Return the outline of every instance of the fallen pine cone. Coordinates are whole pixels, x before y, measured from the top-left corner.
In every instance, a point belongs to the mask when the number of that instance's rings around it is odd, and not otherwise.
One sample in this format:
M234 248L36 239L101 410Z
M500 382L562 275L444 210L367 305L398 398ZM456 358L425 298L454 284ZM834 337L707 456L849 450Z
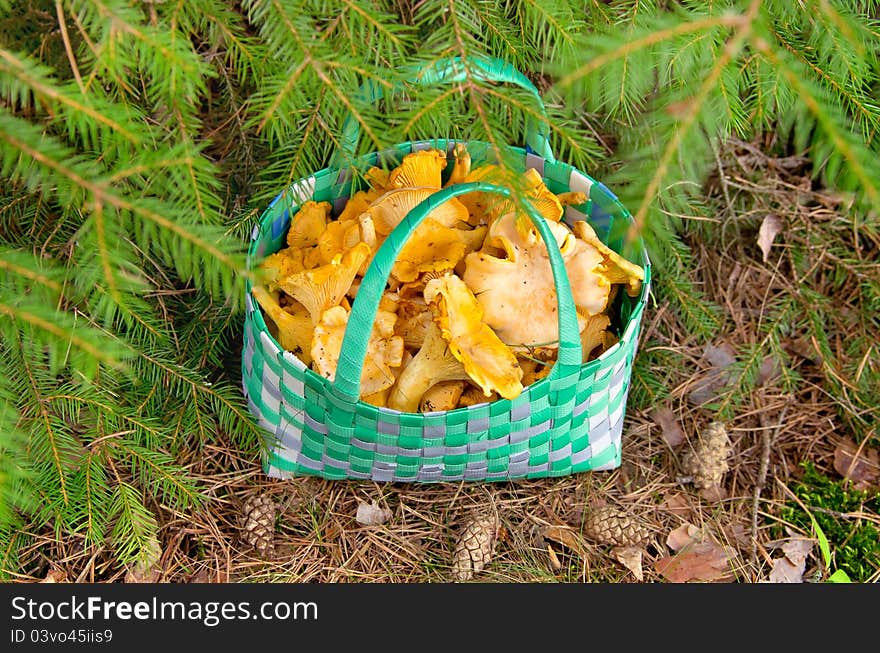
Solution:
M464 524L455 549L452 573L454 580L459 581L471 580L475 574L480 572L491 561L497 541L500 522L495 512L476 512L471 515Z
M723 478L729 468L727 460L731 453L731 445L725 425L720 422L711 422L699 436L693 448L685 453L682 459L683 472L690 476L695 487L703 493L713 493L720 489Z
M272 557L274 553L274 528L276 509L274 502L267 495L251 496L244 504L242 508L242 540L253 547L261 557Z
M650 533L647 527L639 520L626 511L611 505L604 505L588 511L585 516L583 530L585 536L599 543L616 546L639 546L645 543L650 537Z

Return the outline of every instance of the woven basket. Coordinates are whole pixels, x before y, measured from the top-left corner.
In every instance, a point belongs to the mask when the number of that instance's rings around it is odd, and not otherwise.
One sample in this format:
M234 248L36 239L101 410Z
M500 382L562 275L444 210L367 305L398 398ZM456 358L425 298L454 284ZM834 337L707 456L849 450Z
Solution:
M432 209L449 198L477 189L509 196L507 189L479 182L453 185L435 193L413 209L382 245L365 273L352 308L335 377L332 381L309 369L291 353L283 350L269 332L261 310L247 287L242 364L243 388L250 410L267 434L263 468L269 476L281 478L312 474L329 479L371 479L377 481L493 481L566 475L583 471L612 469L620 465L623 421L642 315L650 289L650 264L643 243L637 239L627 257L643 265L646 278L636 299L619 292L611 321L617 328L620 341L594 360L583 365L575 307L562 258L553 235L533 206L526 206L548 249L558 296L560 344L558 359L548 376L525 388L519 397L434 413L409 413L378 407L359 400L359 384L368 341L380 299L392 266L408 236ZM520 169L535 168L552 192L583 191L590 199L582 206L566 208L564 221L587 220L610 247L620 252L623 234L632 222L631 214L604 185L568 164L555 160L541 124L527 125L526 148L510 147ZM249 269L283 246L292 215L305 200L330 201L337 216L352 192L352 167L334 165L293 183L270 203L253 230L248 259ZM395 165L409 152L430 148L445 149L452 161L455 140L407 142L357 159L357 166ZM528 79L506 64L489 59L478 66L485 79L520 85L541 99ZM463 71L455 58L422 74L421 84L462 80ZM475 166L486 161L489 145L469 140L467 147ZM353 153L358 131L349 121L343 131L345 146Z

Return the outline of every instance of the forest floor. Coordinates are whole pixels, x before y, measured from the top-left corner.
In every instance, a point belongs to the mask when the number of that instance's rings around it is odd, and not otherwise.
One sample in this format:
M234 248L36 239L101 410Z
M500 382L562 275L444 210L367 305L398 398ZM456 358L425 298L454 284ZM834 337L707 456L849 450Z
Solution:
M744 143L724 151L715 180L706 190L707 204L722 208L704 219L719 221L721 238L688 241L696 264L691 280L723 309L723 326L711 342L693 335L667 301L651 302L644 318L633 384L636 389L626 412L620 468L559 478L500 483L396 484L304 478L282 481L265 477L257 457L224 441L223 433L189 463L210 499L197 514L181 514L156 506L162 528L162 550L153 568L142 570L115 569L105 551L84 550L77 539L56 540L50 533L33 541L46 563L34 580L106 581L141 580L168 582L442 582L468 578L483 582L805 582L827 580L836 568L845 568L852 579L873 582L880 579L877 449L855 444L869 441L846 420L847 396L829 391L829 368L809 330L790 329L782 341L784 360L768 354L744 389L740 382L735 409L718 412L718 405L733 395L731 376L745 352L761 351L766 308L788 294L801 292L789 258L812 225L833 225L847 209L841 199L814 187L799 158L775 159ZM684 464L719 413L729 415L722 423L730 444L713 463L721 481L715 488L699 489ZM244 504L257 497L268 498L271 541L255 546L242 527ZM485 567L462 565L457 546L469 519L482 515L476 526L486 527ZM812 500L798 490L809 473L828 480L847 501L822 504L814 482ZM772 246L764 257L754 225L774 214ZM840 556L861 537L861 562L847 562ZM595 517L602 506L617 508L596 534ZM823 534L831 540L829 561L823 556ZM787 384L782 366L796 373L797 382ZM732 206L748 194L748 212ZM821 533L811 526L810 515L826 526ZM841 311L847 311L848 296L840 295Z

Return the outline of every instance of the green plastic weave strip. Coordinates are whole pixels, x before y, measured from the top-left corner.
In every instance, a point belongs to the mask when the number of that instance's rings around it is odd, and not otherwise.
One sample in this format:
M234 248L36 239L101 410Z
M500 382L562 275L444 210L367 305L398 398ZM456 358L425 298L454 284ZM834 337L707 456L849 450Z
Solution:
M627 398L642 316L650 292L651 266L642 240L634 240L623 254L644 266L645 280L638 298L619 293L616 315L619 342L594 360L582 365L574 304L558 247L539 217L531 216L548 246L559 301L560 353L550 375L527 387L518 398L436 413L404 413L359 401L359 381L371 325L392 262L409 234L435 204L468 189L452 186L429 197L412 211L383 244L365 274L353 304L335 380L331 381L311 370L273 339L247 284L241 381L250 410L267 434L263 468L270 477L285 478L310 474L329 479L369 479L377 481L494 481L555 476L616 468L621 463L621 439ZM619 253L633 217L608 188L588 175L552 157L547 145L538 156L534 145L546 140L534 131L527 136L528 149L512 147L519 169L536 169L552 192L581 191L589 198L583 205L566 207L564 221L587 220L610 247ZM350 167L330 167L293 183L269 204L252 233L247 266L255 269L263 258L283 247L291 218L305 200L329 201L338 216L352 192L352 173ZM409 152L430 148L445 149L451 161L456 141L439 139L405 143L355 159L355 166L395 165ZM489 151L488 143L466 142L475 166L482 163L479 153ZM505 68L503 81L529 85ZM347 142L356 142L350 127Z

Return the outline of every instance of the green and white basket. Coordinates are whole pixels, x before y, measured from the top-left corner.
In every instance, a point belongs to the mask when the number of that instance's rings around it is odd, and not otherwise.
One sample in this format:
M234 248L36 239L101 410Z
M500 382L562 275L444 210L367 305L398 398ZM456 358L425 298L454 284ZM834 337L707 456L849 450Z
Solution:
M377 481L498 481L566 475L579 472L614 469L621 463L621 440L626 404L642 316L650 290L650 264L643 242L636 240L626 254L645 268L645 280L636 299L619 292L612 324L617 326L620 341L594 360L583 365L575 306L562 258L553 235L533 206L527 207L548 248L558 297L560 343L558 359L548 376L525 388L520 396L443 412L407 413L372 405L359 400L359 385L370 332L390 270L408 236L432 209L449 198L478 189L510 196L507 189L479 182L453 185L432 195L412 210L381 246L367 270L353 304L334 381L309 369L271 336L248 283L242 362L243 389L250 410L267 434L263 467L268 476L284 478L311 474L329 479L369 479ZM582 191L590 198L583 206L565 208L564 221L587 220L610 247L620 252L625 230L633 222L630 213L604 185L553 156L543 124L527 126L526 148L512 147L521 169L537 169L551 192ZM264 257L283 247L291 218L305 200L330 201L337 216L352 193L352 167L332 166L291 184L270 203L253 230L247 266L254 270ZM407 152L430 148L446 149L451 162L455 140L408 142L359 158L357 166L396 165ZM519 85L540 98L537 90L524 76L503 62L488 60L479 64L485 79ZM419 83L455 82L464 78L459 60L453 59L420 75ZM472 141L466 143L474 165L487 161L488 143ZM359 134L351 120L344 129L344 144L352 153Z

